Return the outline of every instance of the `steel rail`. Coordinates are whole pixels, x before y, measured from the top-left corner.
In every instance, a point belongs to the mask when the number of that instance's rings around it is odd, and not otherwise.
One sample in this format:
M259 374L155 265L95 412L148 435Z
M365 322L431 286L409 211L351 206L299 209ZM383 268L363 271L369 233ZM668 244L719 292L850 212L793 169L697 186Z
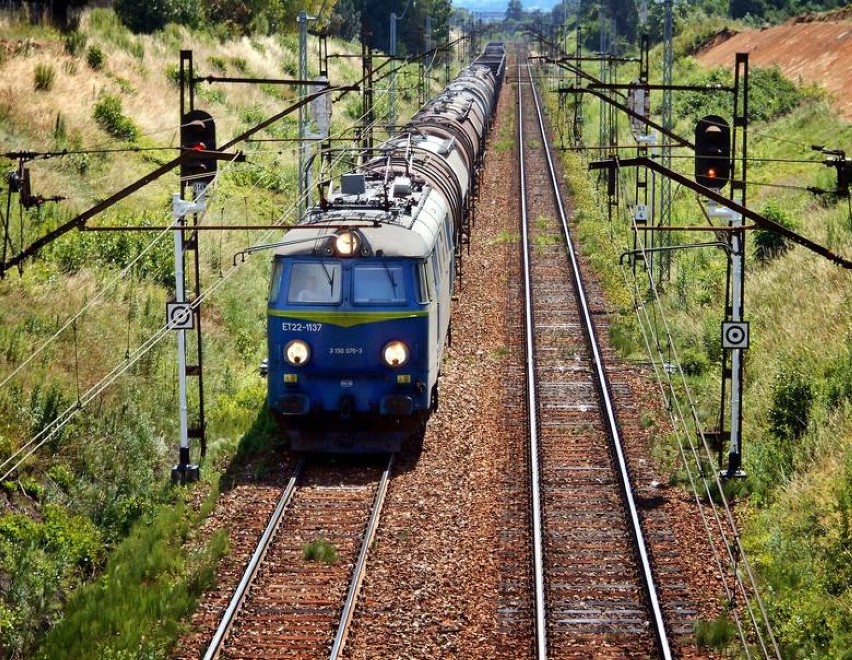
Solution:
M631 526L642 569L642 577L652 617L652 623L660 652L660 657L670 660L672 655L646 545L634 497L612 399L597 336L588 305L575 248L568 227L568 222L560 189L548 142L537 90L530 76L530 83L536 108L542 143L547 161L554 197L565 237L567 252L572 268L579 306L587 339L592 353L597 384L603 404L603 412L616 456L624 494L631 519Z
M525 175L522 88L525 83L521 78L522 63L518 61L518 137L522 246L524 271L526 352L526 372L530 441L531 505L531 519L533 530L533 552L535 619L535 635L536 657L542 660L547 659L547 639L542 529L541 485L540 481L538 427L537 411L538 407L536 390L533 316L532 307L532 289ZM528 75L530 86L532 77Z
M331 660L336 660L340 657L346 642L357 599L365 573L368 554L377 530L387 492L391 470L393 465L395 454L391 454L379 482L371 514L357 561L353 570L353 574L345 603L341 615L340 622L329 656Z
M236 589L219 625L204 656L204 660L212 660L218 657L222 649L223 644L244 600L249 588L254 580L258 569L265 555L283 514L294 494L296 482L303 469L305 460L301 459L296 465L292 474L275 510L271 516L264 532L239 584Z

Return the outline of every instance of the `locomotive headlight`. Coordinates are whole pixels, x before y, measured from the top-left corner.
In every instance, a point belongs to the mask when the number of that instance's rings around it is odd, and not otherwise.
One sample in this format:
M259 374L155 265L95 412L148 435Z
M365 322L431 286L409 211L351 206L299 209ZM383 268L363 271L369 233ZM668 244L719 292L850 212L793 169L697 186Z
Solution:
M307 343L300 339L296 339L289 342L286 346L284 352L284 356L289 363L295 366L300 366L306 363L310 357L310 349Z
M395 367L399 367L403 365L408 361L409 355L409 347L403 342L398 340L394 340L385 345L382 351L382 358L388 366Z
M339 256L346 257L350 257L357 253L360 247L360 243L358 235L354 232L350 231L346 231L337 235L335 241L335 250Z

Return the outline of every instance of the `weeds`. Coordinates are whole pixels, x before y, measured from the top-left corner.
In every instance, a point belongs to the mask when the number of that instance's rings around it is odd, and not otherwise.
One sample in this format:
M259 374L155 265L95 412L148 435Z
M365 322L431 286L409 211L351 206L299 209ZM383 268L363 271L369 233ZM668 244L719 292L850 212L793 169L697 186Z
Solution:
M34 89L37 91L49 91L52 89L56 79L56 71L52 65L45 63L37 63L34 72Z
M88 39L84 33L75 30L66 36L64 42L64 49L67 54L73 57L79 57L85 48Z
M694 629L695 631L695 642L698 647L722 651L728 648L737 636L737 629L733 622L725 615L721 615L713 621L696 621Z
M327 564L335 564L338 560L338 553L336 547L324 538L321 538L305 544L304 543L302 548L303 554L303 558L307 561L321 562Z
M140 137L140 131L130 118L123 115L121 100L116 96L105 94L95 105L93 111L93 118L100 127L112 136L125 141L134 142Z

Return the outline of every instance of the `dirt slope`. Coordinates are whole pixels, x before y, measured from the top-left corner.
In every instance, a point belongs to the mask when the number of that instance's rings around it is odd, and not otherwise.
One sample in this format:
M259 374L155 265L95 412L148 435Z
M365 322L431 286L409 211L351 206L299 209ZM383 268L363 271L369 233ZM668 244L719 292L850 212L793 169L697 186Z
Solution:
M839 114L852 122L852 96L847 92L852 86L852 10L847 9L828 15L799 17L779 26L758 30L752 30L736 33L725 29L716 39L697 55L696 59L704 66L716 66L733 67L736 52L749 52L749 65L763 67L777 65L790 80L819 84L830 92Z

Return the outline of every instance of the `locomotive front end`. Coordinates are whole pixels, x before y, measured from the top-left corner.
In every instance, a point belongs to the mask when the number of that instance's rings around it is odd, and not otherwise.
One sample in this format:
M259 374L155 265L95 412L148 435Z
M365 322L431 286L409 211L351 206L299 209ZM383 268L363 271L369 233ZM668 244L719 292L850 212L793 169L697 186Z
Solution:
M390 242L399 228L386 226L333 230L319 226L297 231L300 241L276 253L268 305L268 404L287 435L294 450L361 452L397 450L405 437L421 427L430 406L428 291L422 260L415 253L375 251L372 244ZM315 232L315 237L302 237L304 232Z

